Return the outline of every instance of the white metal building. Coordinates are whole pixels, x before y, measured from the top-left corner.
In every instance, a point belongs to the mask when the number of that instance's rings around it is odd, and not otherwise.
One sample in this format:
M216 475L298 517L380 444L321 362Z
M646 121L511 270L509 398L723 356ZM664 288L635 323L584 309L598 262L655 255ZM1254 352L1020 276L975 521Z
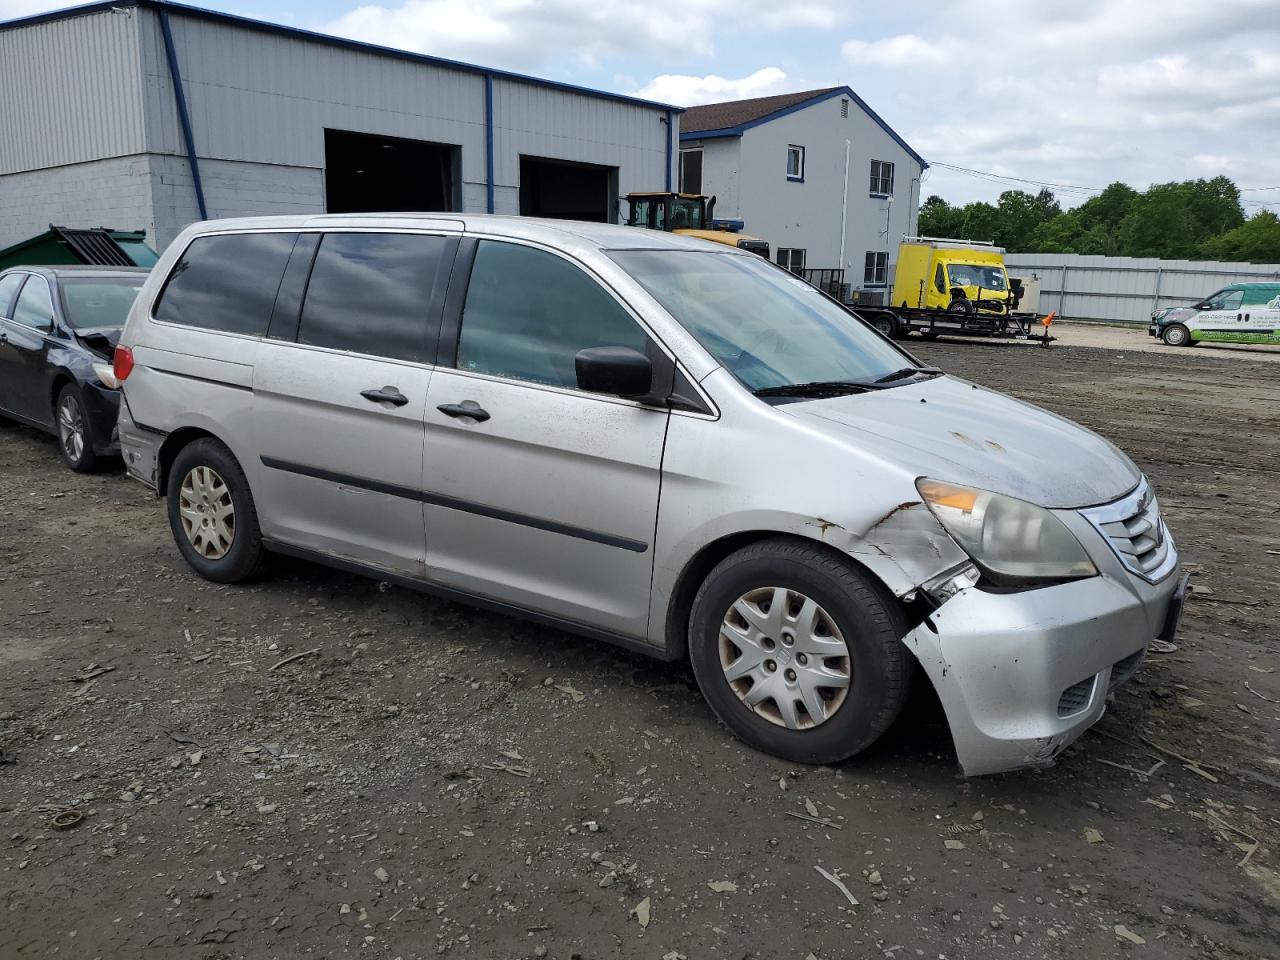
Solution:
M50 223L146 230L161 249L188 223L203 218L285 213L433 210L558 216L614 222L626 218L617 198L633 190L670 189L681 110L666 105L351 41L157 0L111 0L0 24L0 248L47 230Z
M844 269L844 281L854 290L883 291L890 282L898 244L904 235L916 233L921 174L928 164L848 86L691 107L680 120L680 190L717 195L716 219L742 218L746 232L769 241L778 262L793 269Z

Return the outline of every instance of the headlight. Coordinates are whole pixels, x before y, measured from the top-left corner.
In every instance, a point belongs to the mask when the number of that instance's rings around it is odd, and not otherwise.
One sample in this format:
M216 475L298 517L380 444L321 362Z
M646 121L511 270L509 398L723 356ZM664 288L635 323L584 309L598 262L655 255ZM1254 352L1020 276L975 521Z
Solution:
M1058 517L1045 508L1004 495L928 479L919 479L916 486L931 511L956 542L993 581L1006 585L1036 581L1074 579L1096 575L1097 571L1084 548Z
M120 382L114 374L112 365L108 363L93 363L92 367L94 374L99 381L105 386L112 389L118 389L120 386Z

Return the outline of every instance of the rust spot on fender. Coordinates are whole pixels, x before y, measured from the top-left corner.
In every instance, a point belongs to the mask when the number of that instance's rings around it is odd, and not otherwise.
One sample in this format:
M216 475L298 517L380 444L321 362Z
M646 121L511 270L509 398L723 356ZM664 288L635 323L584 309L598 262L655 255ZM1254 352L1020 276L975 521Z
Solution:
M924 505L922 501L905 501L892 508L869 528L868 534L886 522L900 512L911 509L915 507Z

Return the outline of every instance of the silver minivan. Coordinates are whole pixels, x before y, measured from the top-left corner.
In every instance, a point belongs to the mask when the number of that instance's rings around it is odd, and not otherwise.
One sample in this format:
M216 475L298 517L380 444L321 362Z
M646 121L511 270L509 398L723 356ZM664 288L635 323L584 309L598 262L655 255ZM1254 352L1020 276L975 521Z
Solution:
M1106 440L1064 419L925 366L802 280L755 255L694 239L616 226L471 215L353 215L208 221L185 230L155 266L129 318L114 365L124 393L119 430L128 472L165 495L174 539L187 562L204 578L229 583L252 577L267 552L289 554L514 613L669 660L687 658L711 709L745 742L796 762L833 763L875 742L901 711L912 683L927 677L943 704L963 771L971 775L1047 764L1103 714L1108 693L1138 670L1149 642L1175 632L1187 584L1150 485L1131 461Z

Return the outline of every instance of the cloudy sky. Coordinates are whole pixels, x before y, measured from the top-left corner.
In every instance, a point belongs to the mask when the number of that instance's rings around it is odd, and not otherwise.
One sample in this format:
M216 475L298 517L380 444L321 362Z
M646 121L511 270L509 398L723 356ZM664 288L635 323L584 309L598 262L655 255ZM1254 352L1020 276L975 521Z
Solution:
M932 163L924 190L955 202L994 198L1004 188L1051 183L1066 205L1117 179L1136 185L1227 173L1246 189L1247 212L1263 203L1280 212L1280 4L1275 0L901 0L892 3L845 0L394 0L360 5L350 0L203 0L216 9L683 105L848 84ZM0 19L66 5L38 0L0 0Z

